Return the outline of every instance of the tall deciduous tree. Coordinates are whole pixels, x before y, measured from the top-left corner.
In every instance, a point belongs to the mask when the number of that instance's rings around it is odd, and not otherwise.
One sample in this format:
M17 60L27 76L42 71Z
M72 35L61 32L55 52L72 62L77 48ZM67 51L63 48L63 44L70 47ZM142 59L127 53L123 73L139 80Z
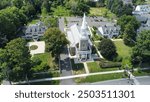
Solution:
M17 37L19 35L17 35L20 30L21 30L20 27L27 23L27 19L23 12L21 12L18 8L14 7L9 7L0 11L0 26L1 24L0 31L0 47L5 45L7 40L9 41Z
M133 63L137 63L142 61L145 62L149 62L150 60L150 31L143 31L138 35L136 44L133 49L132 51L132 55Z
M117 54L116 50L116 46L114 44L110 39L106 39L104 38L99 44L98 48L100 51L103 57L109 60L113 60L113 58L115 58Z
M4 50L1 50L0 59L0 69L2 70L3 74L5 77L6 78L10 81L18 81L27 79L28 76L30 72L31 64L29 51L27 46L25 45L27 44L25 40L21 38L17 38L17 39L12 40L6 45Z
M125 44L131 46L133 46L135 44L136 38L136 33L132 24L131 25L130 23L125 26L125 27L123 39Z
M44 37L46 44L46 49L47 51L52 53L52 55L56 58L58 58L59 54L63 51L62 50L64 47L65 46L68 44L68 40L66 39L65 34L64 34L57 28L50 28L45 32Z

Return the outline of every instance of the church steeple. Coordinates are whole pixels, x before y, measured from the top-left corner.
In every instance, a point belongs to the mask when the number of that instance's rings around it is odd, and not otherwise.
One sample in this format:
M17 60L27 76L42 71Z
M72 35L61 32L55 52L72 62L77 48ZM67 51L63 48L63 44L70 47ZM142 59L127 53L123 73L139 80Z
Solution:
M82 23L81 30L86 30L87 28L86 16L84 12L84 14Z

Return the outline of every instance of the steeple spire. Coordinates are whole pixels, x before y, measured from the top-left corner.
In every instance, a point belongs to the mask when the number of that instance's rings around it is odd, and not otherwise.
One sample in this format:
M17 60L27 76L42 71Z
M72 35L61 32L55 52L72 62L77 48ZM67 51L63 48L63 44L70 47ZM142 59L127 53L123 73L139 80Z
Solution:
M86 18L85 12L83 18L81 29L82 30L83 30L87 29L87 25Z

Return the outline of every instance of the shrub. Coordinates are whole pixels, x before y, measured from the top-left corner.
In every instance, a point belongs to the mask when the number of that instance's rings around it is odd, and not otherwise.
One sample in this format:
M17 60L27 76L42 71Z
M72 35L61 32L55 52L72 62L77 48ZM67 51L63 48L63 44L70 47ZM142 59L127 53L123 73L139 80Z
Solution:
M92 47L92 54L96 54L97 52L95 47L93 45Z
M121 67L121 62L114 62L106 61L108 62L104 61L101 61L99 64L101 68L108 68Z
M118 56L114 58L113 61L116 62L121 62L122 61L122 57L120 56Z

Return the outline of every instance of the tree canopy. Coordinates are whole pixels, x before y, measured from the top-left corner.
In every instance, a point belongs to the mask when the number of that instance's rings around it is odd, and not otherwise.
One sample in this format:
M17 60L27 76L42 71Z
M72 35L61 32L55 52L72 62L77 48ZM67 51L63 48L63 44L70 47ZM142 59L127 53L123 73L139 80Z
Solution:
M3 74L4 78L6 78L10 81L17 81L24 80L27 76L27 74L29 74L31 64L29 51L27 46L26 46L27 44L25 40L21 38L17 38L17 39L12 40L8 43L7 44L4 49L1 49L0 52L0 67L1 71Z
M135 44L136 40L136 34L137 30L140 26L140 22L138 22L134 16L129 16L123 15L125 16L120 17L117 22L117 24L119 24L121 28L121 33L123 36L124 42L126 45L133 46Z
M103 40L99 43L98 50L99 48L100 52L104 58L108 59L109 60L113 60L113 58L115 58L117 54L116 49L116 47L114 43L109 39L103 38L105 39L101 39Z
M54 57L57 58L62 51L62 50L64 47L65 46L68 44L68 40L66 39L65 34L64 34L57 28L51 28L47 29L47 30L44 35L44 39L46 43L46 49L49 53L50 51Z
M27 21L26 15L23 15L25 14L18 9L19 8L13 7L8 7L10 8L5 8L7 9L0 10L0 26L1 24L0 31L0 47L3 47L7 42L8 41L9 41L17 37L20 30L20 26L21 27L28 22Z
M132 54L133 63L138 63L139 61L148 62L150 61L150 31L143 31L138 35L136 45L133 47Z

